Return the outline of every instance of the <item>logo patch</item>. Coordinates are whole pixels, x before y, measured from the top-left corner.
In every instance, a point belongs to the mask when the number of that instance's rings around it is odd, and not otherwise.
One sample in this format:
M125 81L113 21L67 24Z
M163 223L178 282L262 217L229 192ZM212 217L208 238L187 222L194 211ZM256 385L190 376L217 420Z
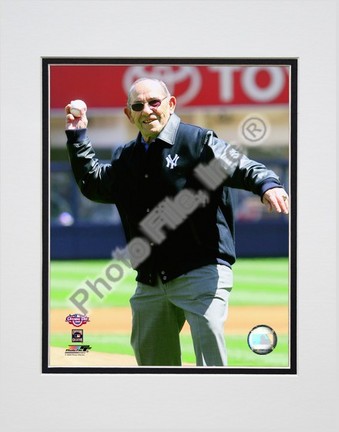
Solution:
M72 329L72 342L83 342L83 330L81 329Z
M79 327L86 323L90 321L88 317L86 315L76 314L69 314L66 318L66 320L65 321L72 325L76 326L74 327Z
M87 353L88 353L91 348L91 346L89 345L68 345L68 347L65 351L65 355L72 355L79 356L83 356Z
M177 166L177 162L179 158L179 157L176 153L173 159L172 159L171 155L169 155L166 157L166 161L167 163L166 167L172 169Z

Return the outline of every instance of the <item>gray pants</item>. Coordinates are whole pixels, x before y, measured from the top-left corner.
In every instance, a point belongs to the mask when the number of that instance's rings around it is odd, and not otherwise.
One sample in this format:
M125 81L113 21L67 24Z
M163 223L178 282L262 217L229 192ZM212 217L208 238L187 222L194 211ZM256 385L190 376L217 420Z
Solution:
M224 324L227 318L228 306L228 300L233 284L233 274L230 268L220 265L207 265L187 273L165 284L159 280L156 287L138 283L135 293L130 300L133 317L133 322L131 342L139 366L181 366L181 353L179 335L186 319L190 326L196 358L196 366L227 366L227 356L224 335Z

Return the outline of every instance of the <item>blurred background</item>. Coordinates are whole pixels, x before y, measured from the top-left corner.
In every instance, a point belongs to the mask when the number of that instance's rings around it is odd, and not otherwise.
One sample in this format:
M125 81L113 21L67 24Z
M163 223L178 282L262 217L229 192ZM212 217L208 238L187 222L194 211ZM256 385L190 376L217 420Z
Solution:
M83 99L88 107L89 135L98 157L104 162L109 162L114 148L136 137L137 131L129 122L123 112L129 87L136 79L146 76L159 78L165 81L171 93L177 97L176 113L181 117L182 121L213 129L219 137L230 143L241 147L243 152L251 158L264 163L278 174L286 190L289 191L289 166L290 142L289 67L282 66L206 65L116 65L112 64L66 65L49 65L50 140L50 259L109 259L114 248L126 245L118 213L115 206L93 203L82 196L73 178L66 150L66 137L64 131L64 107L73 99ZM288 220L287 216L269 212L257 196L245 191L235 190L236 214L236 247L238 257L287 257L289 249ZM250 124L253 128L246 131L245 126ZM262 133L262 139L256 139Z

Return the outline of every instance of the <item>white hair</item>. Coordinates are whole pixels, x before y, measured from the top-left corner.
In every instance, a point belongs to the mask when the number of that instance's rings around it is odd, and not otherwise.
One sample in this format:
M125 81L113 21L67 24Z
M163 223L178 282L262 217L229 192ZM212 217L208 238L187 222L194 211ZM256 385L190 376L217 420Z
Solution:
M164 92L167 97L171 95L166 85L162 80L155 78L142 77L142 78L137 79L132 85L129 90L128 95L127 104L130 105L131 95L135 89L135 87L139 82L146 81L151 81L157 83L161 86L164 91Z

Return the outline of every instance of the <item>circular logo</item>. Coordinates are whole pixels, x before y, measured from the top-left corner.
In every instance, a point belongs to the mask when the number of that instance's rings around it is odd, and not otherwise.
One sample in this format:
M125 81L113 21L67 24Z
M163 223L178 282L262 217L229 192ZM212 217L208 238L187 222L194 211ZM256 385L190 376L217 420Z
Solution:
M239 130L240 133L243 138L250 143L255 144L259 144L263 142L267 138L268 134L268 122L261 118L257 116L250 116L245 119L241 124Z
M266 325L259 325L251 329L248 335L247 341L250 348L253 352L259 355L264 355L268 354L273 351L277 344L277 336L274 330L270 327Z

